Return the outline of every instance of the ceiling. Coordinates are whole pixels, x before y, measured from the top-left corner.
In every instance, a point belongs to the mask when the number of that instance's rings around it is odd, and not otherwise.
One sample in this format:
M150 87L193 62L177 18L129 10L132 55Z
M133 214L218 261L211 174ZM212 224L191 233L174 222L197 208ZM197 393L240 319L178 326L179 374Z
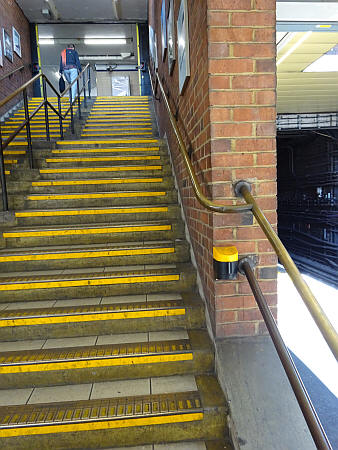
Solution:
M338 63L337 66L337 72L303 72L303 70L338 43L338 32L295 32L290 36L290 40L278 51L277 58L277 82L278 104L277 109L278 113L326 112L333 111L337 111L338 105ZM301 42L297 48L294 46ZM284 39L288 38L287 34ZM286 56L284 60L282 56ZM294 49L290 54L293 47Z
M38 23L59 22L98 22L125 21L142 22L147 20L147 0L99 0L99 8L97 1L89 0L16 0L19 5L30 22ZM43 14L41 10L49 10L49 17Z

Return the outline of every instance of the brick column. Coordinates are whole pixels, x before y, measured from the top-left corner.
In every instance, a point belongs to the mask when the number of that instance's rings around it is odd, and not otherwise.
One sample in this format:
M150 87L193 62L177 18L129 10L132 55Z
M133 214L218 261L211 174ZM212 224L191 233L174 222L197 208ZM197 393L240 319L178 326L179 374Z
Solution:
M229 204L244 203L234 197L233 183L243 178L252 182L254 194L272 224L276 224L276 193L275 112L275 0L188 0L191 76L182 95L179 94L177 60L172 75L169 74L167 56L163 60L161 52L161 1L149 0L149 24L156 30L159 55L159 72L187 147L191 153L191 160L204 193L210 198ZM242 276L235 282L214 282L212 251L214 245L236 245L241 256L249 254L258 254L259 262L256 274L274 312L276 304L276 257L250 213L221 215L209 212L198 203L193 192L163 101L155 101L161 137L165 134L168 140L189 232L215 337L256 335L264 332L263 322L248 285ZM175 0L175 25L181 0Z
M253 193L261 207L272 224L276 224L276 170L275 123L276 111L275 26L275 8L276 4L274 0L208 0L209 97L210 101L212 185L213 198L232 205L235 200L231 183L244 178L253 184ZM213 215L213 245L236 245L240 254L258 254L259 264L256 273L263 291L267 297L274 313L276 312L276 258L262 232L250 215ZM215 291L215 329L217 337L255 335L264 331L262 319L247 282L241 276L238 282L216 282Z

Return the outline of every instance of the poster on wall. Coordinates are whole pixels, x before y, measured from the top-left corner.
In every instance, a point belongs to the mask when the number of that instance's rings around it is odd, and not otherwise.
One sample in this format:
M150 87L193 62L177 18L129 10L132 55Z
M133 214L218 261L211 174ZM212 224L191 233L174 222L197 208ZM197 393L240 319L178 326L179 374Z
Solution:
M21 58L21 40L20 35L14 27L12 27L13 43L13 48L15 53Z
M190 65L189 42L188 12L187 0L181 0L178 18L177 23L177 30L178 52L179 76L179 86L180 94L182 94L183 90L190 75Z
M149 44L150 58L154 69L156 69L158 68L157 49L156 38L156 34L151 26L149 26Z
M168 54L168 58L169 74L171 75L173 70L174 64L175 59L176 61L175 39L174 15L174 0L170 0L169 5L168 19L167 26L167 41L168 49L167 47Z
M162 61L163 59L164 61L167 48L167 32L166 13L166 1L162 0L161 17L161 33L162 53Z
M3 38L4 54L8 59L9 61L13 62L13 54L12 41L9 34L7 33L5 29L3 29Z
M0 66L3 67L3 58L2 47L1 38L0 40Z

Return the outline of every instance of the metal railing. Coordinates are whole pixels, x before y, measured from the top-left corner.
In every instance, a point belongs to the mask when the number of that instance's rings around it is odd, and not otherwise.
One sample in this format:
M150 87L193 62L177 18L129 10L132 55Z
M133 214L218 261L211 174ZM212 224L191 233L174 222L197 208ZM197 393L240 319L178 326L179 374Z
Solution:
M23 65L19 67L6 74L0 78L0 82L1 82L7 78L8 78L14 75L15 73L20 72L23 70L24 70L25 66Z
M304 385L300 375L279 331L276 323L256 278L249 258L242 258L239 262L239 269L242 274L245 275L252 290L254 296L270 335L276 350L297 400L317 448L321 450L332 450L332 448Z
M286 114L278 114L276 122L277 130L293 130L295 129L300 130L324 128L338 128L338 112L332 112L330 113L320 113Z
M338 360L338 337L337 333L309 288L301 276L295 264L250 192L251 188L250 182L240 181L234 185L236 195L243 197L256 219L262 230L268 239L293 282L310 312L333 354ZM288 376L293 389L315 443L319 449L332 449L310 400L298 373L293 375L290 373L296 371L292 358L287 351L287 357L279 355ZM203 195L191 162L185 145L158 73L155 71L156 81L155 87L149 70L153 94L156 99L156 85L158 85L167 110L170 121L179 144L179 148L198 200L202 206L212 211L220 213L233 212L242 212L247 210L241 206L223 207L214 204ZM262 303L256 297L260 291L257 281L253 281L246 264L242 266L260 308L264 310L263 318L279 354L280 349L276 345L274 335L276 330L272 330L271 319L272 315L267 304L262 307ZM291 367L286 369L283 361L288 358ZM276 323L274 327L278 330ZM285 343L282 341L286 351Z
M41 109L44 108L45 116L46 138L48 142L51 140L49 122L49 108L56 114L59 119L60 137L64 140L63 122L70 113L71 133L75 134L74 121L74 115L73 106L78 101L78 109L79 117L81 120L81 95L83 91L84 106L87 107L87 86L88 88L88 97L91 98L91 80L90 65L87 64L72 83L71 82L62 94L57 91L47 77L42 73L38 74L0 102L0 108L22 93L24 106L25 118L21 124L15 129L5 141L3 142L0 122L0 175L2 191L3 210L8 212L8 196L7 192L3 152L22 130L26 127L28 153L29 165L32 170L34 165L33 159L32 140L30 122ZM33 83L41 78L42 82L43 94L43 101L38 105L30 115L28 103L28 90ZM57 109L48 101L47 86L55 93L58 103ZM69 96L69 107L64 114L62 113L61 100L68 94ZM72 100L72 87L76 84L77 90L77 95ZM82 78L82 87L80 87L80 81ZM88 76L86 80L86 71Z

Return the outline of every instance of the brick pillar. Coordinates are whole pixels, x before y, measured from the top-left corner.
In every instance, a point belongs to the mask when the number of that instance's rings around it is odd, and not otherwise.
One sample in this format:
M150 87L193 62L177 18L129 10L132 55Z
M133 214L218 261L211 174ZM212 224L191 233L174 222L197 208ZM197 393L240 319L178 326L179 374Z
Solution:
M275 111L275 0L188 0L191 76L182 95L179 94L177 60L172 74L168 73L167 55L163 60L161 52L161 1L149 0L149 23L156 31L159 56L159 72L187 148L191 153L191 160L204 193L207 197L229 204L239 204L244 202L234 197L233 183L241 179L252 181L253 193L272 224L276 224L276 194ZM215 337L256 335L265 332L262 319L247 283L241 275L237 282L216 282L214 278L212 253L213 245L236 245L241 256L249 254L258 254L259 262L256 274L274 312L276 308L276 257L250 213L240 214L214 214L202 207L195 198L163 101L155 101L161 137L166 135L171 152L184 212ZM175 25L181 0L175 0Z
M253 193L264 212L272 224L276 224L276 158L275 129L276 107L275 30L275 10L276 4L274 0L208 0L209 98L210 102L212 187L213 199L232 204L235 200L232 187L234 181L242 179L250 181L253 185ZM274 313L276 313L276 257L265 237L250 214L222 216L215 214L213 218L213 245L236 245L240 254L258 254L259 264L256 273L263 291L266 295ZM262 318L246 281L241 276L238 282L216 282L215 291L215 331L217 337L254 335L262 333L264 329Z

